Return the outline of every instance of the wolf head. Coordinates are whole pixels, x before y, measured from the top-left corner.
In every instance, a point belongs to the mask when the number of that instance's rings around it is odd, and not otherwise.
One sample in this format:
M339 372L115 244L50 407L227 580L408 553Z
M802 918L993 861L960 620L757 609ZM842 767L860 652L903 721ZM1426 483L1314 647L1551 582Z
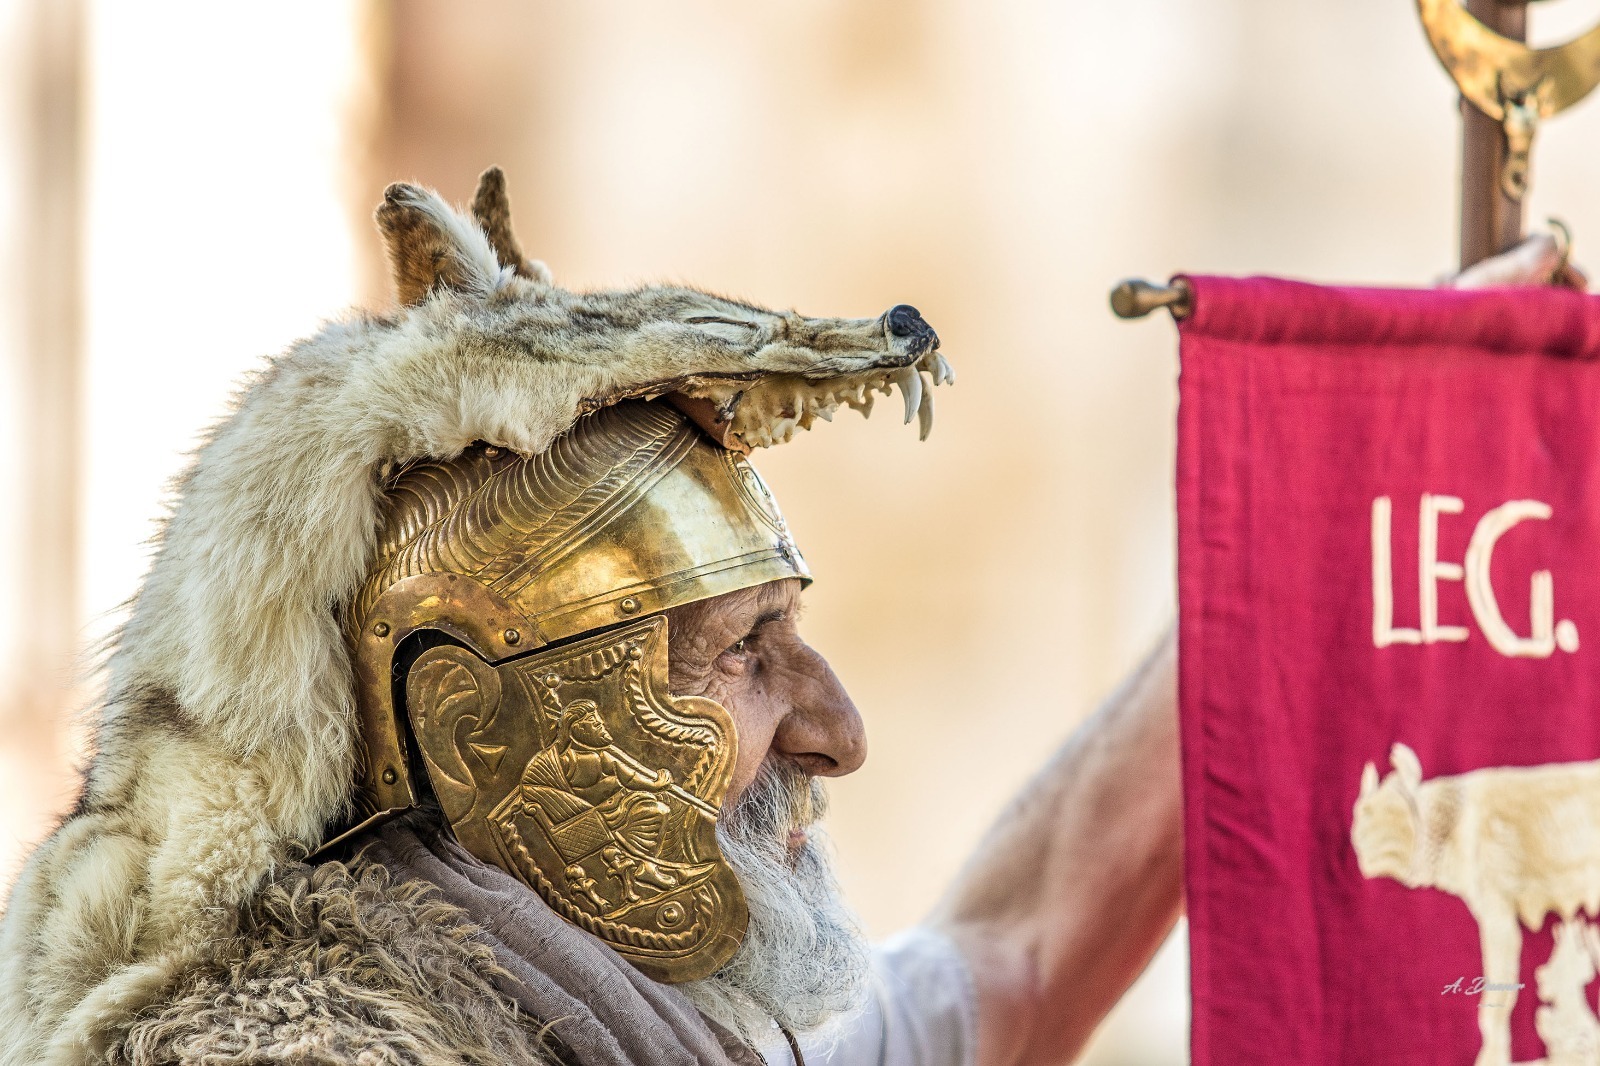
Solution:
M503 177L496 168L485 173L473 204L475 227L431 193L407 184L390 185L375 216L386 241L399 299L407 308L421 308L435 300L466 296L485 341L525 347L533 357L576 366L602 364L622 357L655 380L622 393L600 389L581 398L581 411L635 395L672 393L701 402L688 408L720 442L744 450L783 442L847 404L869 415L873 393L901 389L907 423L915 415L926 438L933 418L931 386L954 380L952 370L939 351L939 337L911 305L899 304L871 318L817 318L763 307L685 286L659 285L627 290L577 293L556 286L543 263L526 259L511 231Z
M1410 887L1425 883L1423 865L1423 821L1420 804L1421 768L1416 754L1406 745L1396 743L1391 750L1392 772L1380 779L1374 763L1368 762L1363 770L1359 795L1354 808L1352 839L1361 872L1367 878L1390 877Z

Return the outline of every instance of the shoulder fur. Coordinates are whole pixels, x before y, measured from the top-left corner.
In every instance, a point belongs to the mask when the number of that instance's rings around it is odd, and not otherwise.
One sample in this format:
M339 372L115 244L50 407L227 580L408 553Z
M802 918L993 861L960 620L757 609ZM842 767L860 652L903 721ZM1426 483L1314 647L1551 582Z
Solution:
M110 1064L149 1066L178 1062L241 1063L257 1062L438 1064L543 1066L556 1060L542 1042L542 1027L496 989L492 979L498 971L492 951L473 936L475 930L456 909L432 897L427 887L415 882L394 884L383 867L358 862L293 868L262 891L243 917L238 935L217 943L208 958L185 973L159 1009L142 1015L117 1033L106 1055Z

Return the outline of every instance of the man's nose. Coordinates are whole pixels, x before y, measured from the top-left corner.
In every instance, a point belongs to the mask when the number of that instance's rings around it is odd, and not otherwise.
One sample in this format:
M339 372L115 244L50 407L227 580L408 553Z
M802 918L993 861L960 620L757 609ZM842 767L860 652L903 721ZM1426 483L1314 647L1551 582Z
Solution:
M805 680L797 686L789 711L781 721L773 739L773 748L797 762L809 775L829 777L843 776L858 770L866 760L867 748L864 725L856 707L832 669L821 655L808 647L802 673Z
M923 341L926 345L925 349L938 346L938 338L936 333L922 317L916 308L910 305L901 304L894 307L887 313L887 327L892 336Z

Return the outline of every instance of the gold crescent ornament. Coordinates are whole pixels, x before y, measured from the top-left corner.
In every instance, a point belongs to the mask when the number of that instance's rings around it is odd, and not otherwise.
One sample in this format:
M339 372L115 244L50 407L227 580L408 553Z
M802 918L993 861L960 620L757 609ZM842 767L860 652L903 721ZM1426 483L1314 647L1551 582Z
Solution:
M1421 18L1434 51L1467 99L1489 116L1504 121L1506 100L1549 86L1541 95L1540 118L1548 118L1575 104L1600 84L1600 25L1563 45L1538 49L1495 32L1465 9L1458 0L1417 0Z
M1493 31L1456 0L1418 0L1418 9L1432 48L1464 97L1485 114L1502 123L1507 137L1507 156L1501 184L1507 196L1520 201L1527 191L1531 145L1539 123L1572 106L1600 85L1600 25L1563 45L1537 49Z

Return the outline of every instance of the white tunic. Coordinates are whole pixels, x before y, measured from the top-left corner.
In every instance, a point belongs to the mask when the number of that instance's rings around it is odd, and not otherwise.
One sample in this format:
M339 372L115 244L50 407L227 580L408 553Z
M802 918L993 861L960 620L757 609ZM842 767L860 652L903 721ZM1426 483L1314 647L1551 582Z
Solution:
M958 949L942 933L918 926L873 948L871 995L862 1009L819 1032L799 1038L807 1066L974 1066L976 1046L976 996L970 971ZM792 1066L794 1058L780 1035L759 1049L770 1066Z

